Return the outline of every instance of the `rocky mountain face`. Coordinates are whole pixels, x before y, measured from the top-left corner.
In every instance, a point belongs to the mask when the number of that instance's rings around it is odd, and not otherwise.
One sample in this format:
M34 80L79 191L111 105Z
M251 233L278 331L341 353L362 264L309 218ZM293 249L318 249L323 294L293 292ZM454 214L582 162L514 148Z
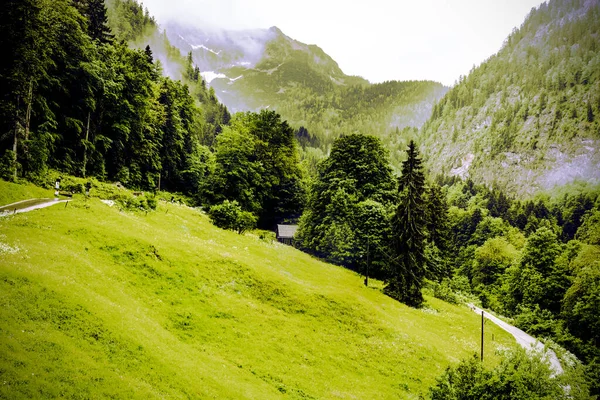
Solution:
M433 172L472 178L477 182L492 185L496 184L515 194L526 195L576 181L600 183L600 0L551 0L531 12L521 27L511 34L500 51L476 68L464 78L434 107L432 115L421 131L421 141L428 166Z
M281 101L287 87L299 85L322 93L336 85L369 85L365 79L345 75L335 61L317 46L304 44L287 36L278 28L231 31L206 31L199 28L186 27L172 22L165 25L166 31L170 41L184 52L191 51L194 59L207 83L213 87L217 94L232 111L256 110L274 105Z

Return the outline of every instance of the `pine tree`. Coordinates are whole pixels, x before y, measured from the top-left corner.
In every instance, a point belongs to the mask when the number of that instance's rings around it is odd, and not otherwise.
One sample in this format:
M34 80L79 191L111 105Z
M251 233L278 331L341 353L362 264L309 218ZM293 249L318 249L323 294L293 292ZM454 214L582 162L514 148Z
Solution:
M427 212L427 252L428 278L433 279L440 280L451 275L451 271L448 267L448 254L450 243L450 229L448 217L448 206L445 195L440 187L434 183L427 189L427 200L426 204Z
M407 151L408 159L402 164L402 175L399 179L399 187L400 201L392 221L392 249L393 259L388 266L389 270L385 290L388 295L408 305L417 307L423 304L421 289L426 273L425 242L426 221L426 205L423 195L425 191L425 179L420 158L415 144L412 140Z
M107 9L104 0L75 0L73 3L77 9L87 20L87 33L92 39L101 43L111 43L114 37L108 25Z

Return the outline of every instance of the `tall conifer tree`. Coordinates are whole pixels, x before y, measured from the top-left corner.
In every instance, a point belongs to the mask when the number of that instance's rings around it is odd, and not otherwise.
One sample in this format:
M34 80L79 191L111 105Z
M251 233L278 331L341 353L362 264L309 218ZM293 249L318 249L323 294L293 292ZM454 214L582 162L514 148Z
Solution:
M407 151L408 159L403 162L402 175L399 179L399 187L400 201L392 221L392 248L393 258L390 262L385 291L388 295L406 304L417 307L423 304L421 289L426 272L425 247L425 234L427 222L426 215L426 204L423 196L425 191L425 179L420 158L415 144L412 140Z

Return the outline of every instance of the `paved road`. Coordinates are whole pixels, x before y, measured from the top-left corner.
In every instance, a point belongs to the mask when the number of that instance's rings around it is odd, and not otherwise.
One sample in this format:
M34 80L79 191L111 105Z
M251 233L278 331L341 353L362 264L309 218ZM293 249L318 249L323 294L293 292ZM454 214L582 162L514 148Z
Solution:
M34 210L51 206L57 204L66 202L68 200L46 199L28 199L30 200L25 200L0 207L0 216L11 215L9 214L28 212Z
M563 374L563 369L554 351L549 349L545 349L543 344L538 340L519 329L507 323L485 311L469 303L470 308L480 316L483 311L485 317L515 337L516 341L525 349L529 349L533 348L539 351L545 352L545 356L549 359L552 368L556 374Z

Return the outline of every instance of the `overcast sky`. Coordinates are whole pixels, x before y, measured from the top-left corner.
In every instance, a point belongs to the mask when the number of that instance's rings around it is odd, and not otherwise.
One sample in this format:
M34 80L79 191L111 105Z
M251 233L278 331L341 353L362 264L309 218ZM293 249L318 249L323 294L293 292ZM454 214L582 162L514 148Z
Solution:
M287 35L301 42L318 45L335 60L346 74L362 76L372 82L388 80L434 80L450 86L462 75L467 75L470 69L498 51L513 28L520 26L531 9L542 4L539 0L310 0L161 0L142 0L159 23L174 19L205 28L209 26L233 29L278 27Z

